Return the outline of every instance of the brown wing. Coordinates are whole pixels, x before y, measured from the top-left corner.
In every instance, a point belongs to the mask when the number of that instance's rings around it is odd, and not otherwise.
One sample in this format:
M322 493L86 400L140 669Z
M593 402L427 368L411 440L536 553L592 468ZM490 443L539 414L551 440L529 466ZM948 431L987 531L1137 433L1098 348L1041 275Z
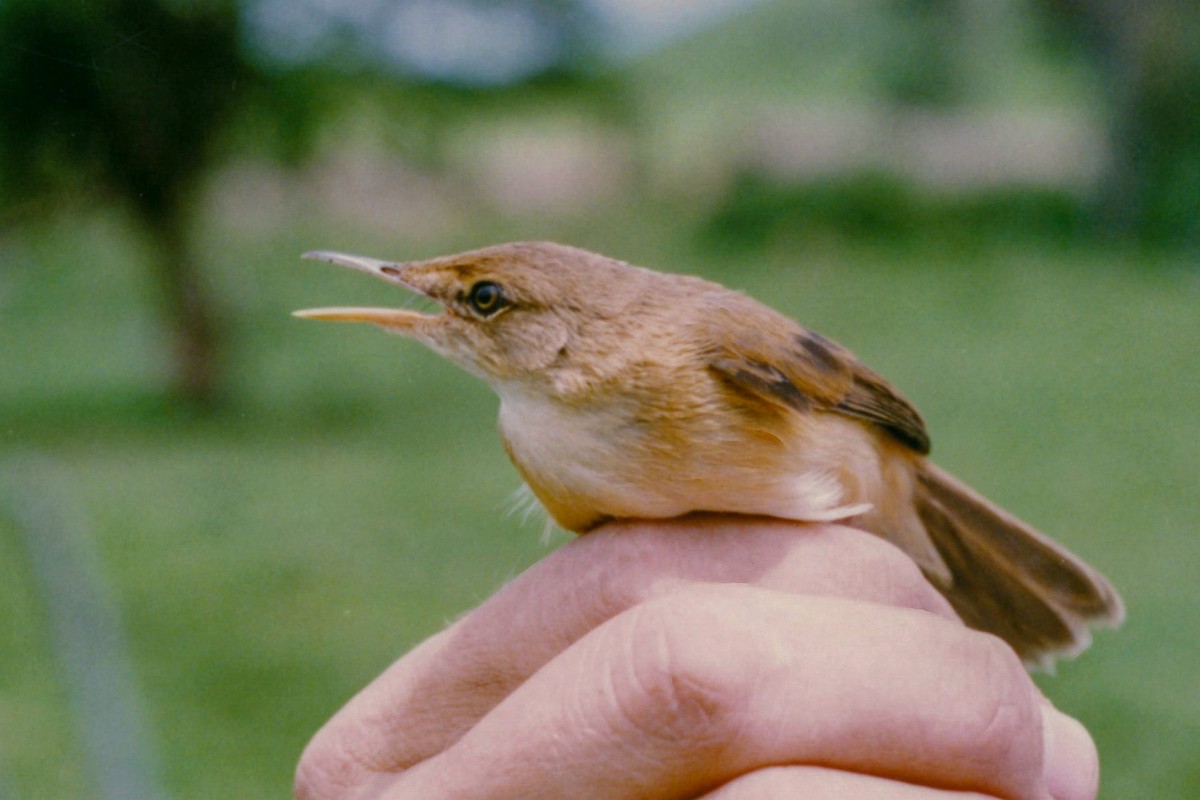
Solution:
M930 441L918 411L880 376L868 369L843 347L744 296L725 297L708 309L704 322L709 366L736 388L768 401L797 411L824 410L858 418L880 426L899 441L921 454L929 453Z
M913 406L880 376L856 361L854 365L854 386L833 408L836 412L867 420L881 426L896 439L923 455L930 453L931 443L922 418Z

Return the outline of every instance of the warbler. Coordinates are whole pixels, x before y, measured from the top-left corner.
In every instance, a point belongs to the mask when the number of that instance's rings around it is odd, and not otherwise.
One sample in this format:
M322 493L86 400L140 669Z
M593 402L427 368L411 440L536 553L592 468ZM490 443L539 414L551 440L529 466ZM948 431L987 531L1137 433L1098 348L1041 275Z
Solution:
M660 519L701 511L761 515L803 522L839 521L881 536L907 552L968 625L1001 636L1026 662L1046 664L1053 656L1074 655L1090 643L1089 623L1118 625L1124 613L1121 599L1105 577L1070 552L930 462L927 427L911 403L847 349L743 294L698 277L657 272L566 245L520 241L417 262L395 262L331 252L310 252L303 256L362 271L433 300L444 309L434 315L393 308L329 307L294 312L303 318L370 323L420 342L488 383L500 398L498 426L505 449L531 491L561 527L581 534L613 518Z

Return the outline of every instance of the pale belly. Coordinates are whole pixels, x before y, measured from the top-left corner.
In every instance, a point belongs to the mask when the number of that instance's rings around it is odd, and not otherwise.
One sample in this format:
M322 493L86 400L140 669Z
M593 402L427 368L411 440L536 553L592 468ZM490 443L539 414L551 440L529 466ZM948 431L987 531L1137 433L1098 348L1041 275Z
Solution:
M571 407L537 395L503 395L498 423L509 454L537 498L560 525L570 530L583 531L608 518L669 518L695 511L753 514L808 521L843 520L869 511L882 482L878 447L861 424L830 415L817 415L787 434L794 442L759 435L740 437L733 431L699 433L662 442L627 410L610 403L604 409ZM827 427L814 437L814 424ZM800 439L825 444L814 447Z

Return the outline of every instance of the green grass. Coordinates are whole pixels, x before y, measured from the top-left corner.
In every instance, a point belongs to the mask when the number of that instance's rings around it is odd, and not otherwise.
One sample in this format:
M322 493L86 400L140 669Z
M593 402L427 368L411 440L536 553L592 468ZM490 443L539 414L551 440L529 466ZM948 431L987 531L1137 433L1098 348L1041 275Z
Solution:
M230 404L214 418L194 418L155 398L164 358L137 247L120 224L103 218L12 233L0 249L0 448L9 455L42 455L85 511L128 634L167 784L175 798L285 796L299 751L319 724L390 661L545 553L539 526L503 514L516 482L493 432L494 400L484 387L415 346L370 330L303 323L287 317L295 307L344 302L390 303L392 291L367 279L295 259L302 250L324 247L415 257L506 238L553 236L659 268L699 272L751 292L849 346L903 389L926 414L939 461L1081 553L1111 576L1129 602L1129 623L1041 682L1053 699L1090 726L1103 754L1105 797L1200 797L1194 747L1200 739L1200 704L1195 665L1200 604L1195 487L1200 468L1200 275L1179 260L1073 246L996 241L968 246L932 240L852 245L835 237L774 238L753 254L701 250L687 227L648 207L552 226L484 221L452 241L412 241L369 232L327 230L307 222L248 234L208 228L204 236L214 282L226 302L232 373ZM0 508L0 776L13 797L88 797L64 693L57 676L41 605L14 526Z

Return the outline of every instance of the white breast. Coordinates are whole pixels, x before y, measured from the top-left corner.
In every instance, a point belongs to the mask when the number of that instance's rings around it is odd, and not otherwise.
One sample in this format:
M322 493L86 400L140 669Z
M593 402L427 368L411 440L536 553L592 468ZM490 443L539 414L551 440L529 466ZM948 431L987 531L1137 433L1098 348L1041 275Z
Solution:
M816 453L807 448L773 447L770 452L749 451L762 446L762 440L732 441L726 437L718 452L712 450L716 445L698 439L689 451L672 450L677 456L672 463L662 463L663 451L647 439L654 434L638 423L635 408L610 399L596 405L572 406L530 387L515 383L496 387L501 399L499 425L511 455L537 494L545 501L561 503L575 511L591 510L598 517L668 518L699 510L768 515L807 521L842 519L865 512L870 506L862 496L848 497L835 466L850 453Z
M572 499L572 505L588 505L606 516L672 517L684 511L663 506L652 487L647 486L630 466L631 457L641 449L640 433L617 403L610 402L597 406L575 406L566 404L522 384L514 383L496 387L501 399L499 426L512 458L539 492Z

